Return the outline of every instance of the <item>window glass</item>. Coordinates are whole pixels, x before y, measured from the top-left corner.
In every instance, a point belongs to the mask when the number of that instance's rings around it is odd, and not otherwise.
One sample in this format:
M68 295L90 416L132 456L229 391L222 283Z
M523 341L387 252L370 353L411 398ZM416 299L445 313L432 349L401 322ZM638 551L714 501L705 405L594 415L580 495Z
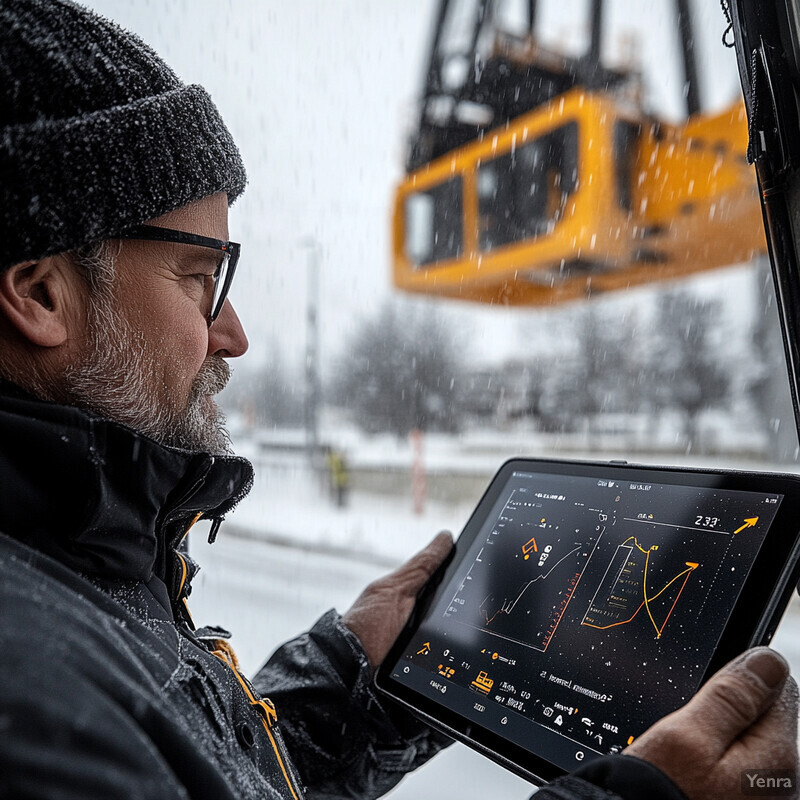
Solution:
M234 376L222 396L234 445L257 468L253 492L224 523L213 547L193 530L189 545L202 567L190 603L196 623L229 627L244 669L252 673L279 642L305 629L331 605L344 610L368 581L402 562L443 528L458 533L496 470L511 455L796 471L798 448L770 270L762 240L754 172L744 162L746 127L735 111L742 97L734 54L720 43L727 24L718 3L690 1L700 106L688 129L688 86L674 4L656 0L608 0L593 62L589 0L452 0L453 15L443 26L441 74L428 85L438 1L292 0L184 0L155 4L138 0L87 0L87 4L136 32L166 58L184 81L206 86L230 127L248 168L249 188L230 210L230 238L243 244L230 298L250 338L250 352L233 362ZM522 113L556 110L571 92L584 120L592 103L608 103L605 141L593 138L555 112L548 132L472 164L473 201L462 168L431 189L425 179L403 195L401 243L393 242L392 212L401 184L436 158L505 135ZM528 797L531 787L463 747L455 747L402 783L395 798L446 796ZM584 209L580 229L558 239L565 206L602 180L597 209ZM530 239L559 246L546 264L514 263L512 244ZM430 282L412 292L395 284L395 251L405 252L414 279L430 272ZM800 645L782 628L777 640L800 669ZM420 269L457 258L465 264L444 286L446 269ZM602 170L582 171L587 153ZM477 29L476 13L490 7Z
M463 252L463 223L462 194L463 190L461 178L456 177L426 191L413 194L406 199L406 254L418 266L460 257Z
M533 239L545 233L551 233L563 214L568 197L577 188L578 174L577 123L570 123L480 165L477 172L480 249L489 250L508 244Z

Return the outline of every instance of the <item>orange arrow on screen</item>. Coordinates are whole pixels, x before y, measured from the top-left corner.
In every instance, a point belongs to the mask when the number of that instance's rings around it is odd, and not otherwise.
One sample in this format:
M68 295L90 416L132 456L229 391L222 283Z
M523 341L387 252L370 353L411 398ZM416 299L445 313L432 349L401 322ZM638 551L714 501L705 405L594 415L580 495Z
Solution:
M733 532L736 534L750 527L754 527L758 521L759 517L755 517L751 518L745 518L745 524Z

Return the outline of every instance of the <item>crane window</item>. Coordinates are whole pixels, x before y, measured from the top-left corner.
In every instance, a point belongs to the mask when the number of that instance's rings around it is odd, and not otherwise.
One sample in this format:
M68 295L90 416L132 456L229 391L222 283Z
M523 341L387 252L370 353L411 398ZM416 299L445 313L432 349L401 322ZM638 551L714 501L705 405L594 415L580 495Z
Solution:
M641 124L624 121L617 121L614 126L614 141L615 175L618 203L624 211L631 213L633 209L633 184L637 153L636 147L641 131Z
M482 250L487 251L550 233L564 213L568 197L578 188L578 127L576 122L571 122L487 162L479 167L477 176L478 204L480 227L479 242Z
M418 267L437 262L460 258L463 253L463 224L462 177L456 176L443 183L424 191L409 195L405 202L405 213L406 227L405 246L408 259Z

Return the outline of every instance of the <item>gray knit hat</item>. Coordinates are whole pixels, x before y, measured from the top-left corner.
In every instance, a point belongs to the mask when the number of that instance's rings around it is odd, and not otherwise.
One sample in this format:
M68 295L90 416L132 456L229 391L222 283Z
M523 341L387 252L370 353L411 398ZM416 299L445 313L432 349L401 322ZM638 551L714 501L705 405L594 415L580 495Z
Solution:
M244 189L246 176L240 155L211 98L200 86L185 86L155 52L135 36L107 20L67 0L0 0L0 209L4 220L0 234L0 269L103 239L204 197L224 191L232 202Z

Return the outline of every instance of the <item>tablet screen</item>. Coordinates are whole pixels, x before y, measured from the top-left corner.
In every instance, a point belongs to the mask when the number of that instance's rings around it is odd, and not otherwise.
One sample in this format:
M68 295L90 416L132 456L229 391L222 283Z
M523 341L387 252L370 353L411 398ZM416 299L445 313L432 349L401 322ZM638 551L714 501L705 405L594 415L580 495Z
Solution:
M459 555L457 570L449 571L423 621L391 671L393 679L566 770L602 754L618 752L661 717L687 702L698 689L741 589L784 496L777 494L621 479L614 477L540 473L520 470L512 472L474 538Z

